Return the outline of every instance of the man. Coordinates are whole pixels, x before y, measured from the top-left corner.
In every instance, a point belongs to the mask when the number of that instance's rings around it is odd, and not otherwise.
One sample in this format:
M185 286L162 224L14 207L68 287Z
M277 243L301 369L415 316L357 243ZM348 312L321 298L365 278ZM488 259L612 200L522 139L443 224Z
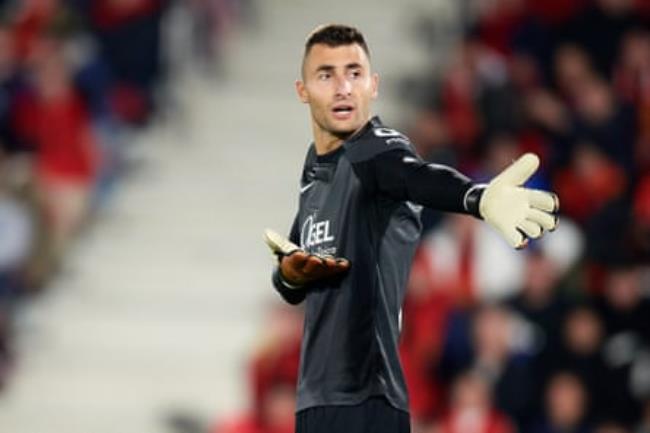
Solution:
M488 185L476 185L452 168L427 163L416 155L407 137L383 125L377 117L371 117L370 104L377 97L378 77L371 69L368 48L362 34L354 28L338 25L327 25L316 29L306 41L301 78L295 83L299 99L310 106L314 141L308 150L301 181L299 209L288 240L267 229L266 241L280 259L273 276L274 286L287 302L295 304L305 301L305 319L297 395L297 433L344 432L402 433L410 431L407 394L397 351L401 306L413 254L420 235L419 211L423 205L439 210L470 214L485 220L497 229L513 247L518 248L556 226L557 198L551 194L518 187L536 170L538 159L533 155L525 155Z

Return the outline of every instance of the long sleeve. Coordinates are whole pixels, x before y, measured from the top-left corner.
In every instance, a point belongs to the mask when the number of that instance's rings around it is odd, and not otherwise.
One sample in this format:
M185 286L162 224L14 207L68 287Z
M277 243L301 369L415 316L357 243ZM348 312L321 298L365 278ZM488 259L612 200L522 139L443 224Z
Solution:
M435 210L469 214L479 217L478 204L483 189L481 185L476 185L467 177L451 167L426 162L409 149L402 147L378 153L366 160L354 163L355 169L366 189L372 192L385 195L397 201L410 201Z

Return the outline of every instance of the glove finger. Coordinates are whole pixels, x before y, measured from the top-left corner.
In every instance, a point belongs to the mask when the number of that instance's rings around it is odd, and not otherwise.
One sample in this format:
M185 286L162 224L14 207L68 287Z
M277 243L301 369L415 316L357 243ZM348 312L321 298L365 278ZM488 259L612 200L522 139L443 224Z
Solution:
M538 224L529 220L525 220L517 225L517 228L523 232L527 237L534 239L538 238L542 235L543 231L542 227Z
M500 233L510 245L514 248L519 249L524 247L527 245L527 241L525 237L516 227L507 225L499 224L495 224L495 228L497 228Z
M264 241L275 254L282 254L287 255L291 254L294 250L299 250L299 247L287 239L276 232L270 229L266 229L264 232Z
M559 199L556 194L543 191L530 189L531 190L526 190L530 206L548 212L556 212L559 208Z
M335 260L335 265L333 269L336 274L344 272L348 270L350 266L350 262L348 260L339 258Z
M550 214L534 208L530 208L527 213L526 218L527 219L536 223L540 225L544 229L549 231L553 231L557 226L558 222L558 218L556 215Z
M309 256L309 254L302 250L297 250L283 258L283 262L285 262L292 268L296 270L301 270L304 266Z
M532 153L526 153L495 177L492 182L511 185L521 185L537 170L540 162L538 156Z
M350 261L344 258L336 258L337 267L345 269L348 269L350 266Z
M324 262L320 257L313 255L309 255L302 270L303 274L311 278L317 277L325 268Z
M341 273L346 271L349 267L349 261L342 259L336 259L330 256L328 256L323 258L323 267L317 270L318 276L319 278L330 277Z

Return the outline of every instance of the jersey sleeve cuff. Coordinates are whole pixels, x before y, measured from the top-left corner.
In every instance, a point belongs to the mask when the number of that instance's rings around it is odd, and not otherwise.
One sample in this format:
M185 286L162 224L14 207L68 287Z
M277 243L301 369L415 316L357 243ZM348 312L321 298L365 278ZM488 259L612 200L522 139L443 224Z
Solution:
M304 286L293 285L287 282L281 275L279 267L276 267L272 275L272 282L275 288L285 301L293 305L298 304L303 301L306 295L305 293Z
M467 190L464 196L463 201L463 206L466 212L482 220L481 214L480 216L479 206L482 195L487 186L486 184L475 184Z

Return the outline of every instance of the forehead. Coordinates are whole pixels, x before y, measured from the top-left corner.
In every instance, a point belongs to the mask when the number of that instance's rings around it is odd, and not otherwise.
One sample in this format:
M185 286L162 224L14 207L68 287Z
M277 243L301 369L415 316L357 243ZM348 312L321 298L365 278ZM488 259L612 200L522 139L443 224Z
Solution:
M369 69L369 59L362 47L357 44L344 45L333 47L323 44L314 44L311 48L304 61L304 72L313 72L323 65L328 65L336 67L345 67L346 65L355 63L363 66Z

